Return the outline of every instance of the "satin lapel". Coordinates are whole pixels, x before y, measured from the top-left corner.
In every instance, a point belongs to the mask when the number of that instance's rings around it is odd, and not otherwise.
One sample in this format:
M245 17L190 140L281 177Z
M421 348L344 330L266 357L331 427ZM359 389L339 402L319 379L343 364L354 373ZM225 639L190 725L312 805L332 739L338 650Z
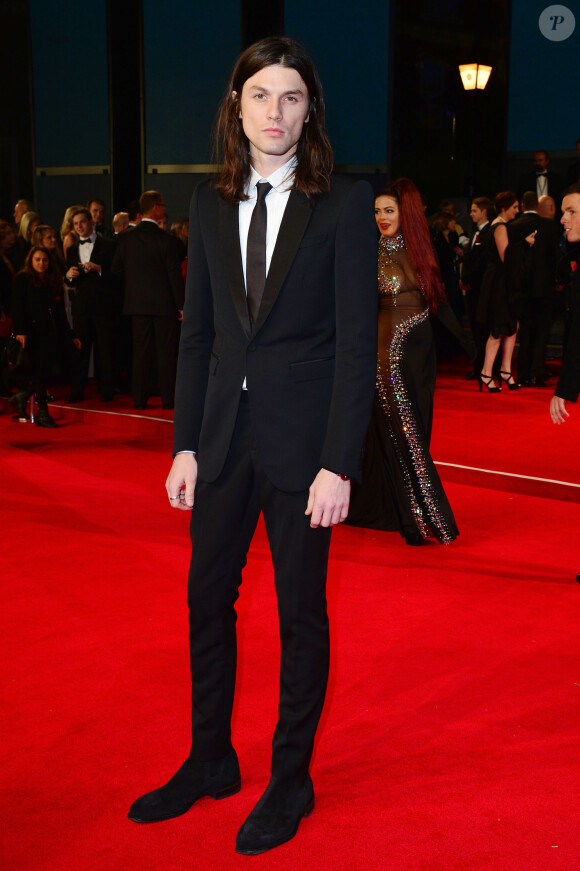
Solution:
M306 196L300 192L293 190L290 194L279 231L268 274L257 320L253 332L257 333L266 320L275 302L287 274L292 264L305 231L312 211L311 207Z
M219 208L219 228L221 247L224 259L224 267L230 294L240 321L245 333L249 337L251 332L244 280L239 237L239 209L237 204L231 205L220 199Z

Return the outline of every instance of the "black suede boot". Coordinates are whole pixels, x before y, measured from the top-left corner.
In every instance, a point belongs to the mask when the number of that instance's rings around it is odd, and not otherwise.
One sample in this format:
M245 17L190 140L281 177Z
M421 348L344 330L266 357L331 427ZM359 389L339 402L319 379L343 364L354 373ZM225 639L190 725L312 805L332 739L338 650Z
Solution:
M37 414L35 420L37 426L48 428L58 428L58 425L49 413L47 404L45 400L39 398L38 403Z
M309 774L302 788L272 777L265 792L238 832L236 843L236 852L246 855L255 855L265 852L290 840L296 834L300 821L311 814L314 808L314 794L312 781Z
M198 799L204 796L221 799L239 792L241 785L240 771L236 753L233 749L223 760L205 762L195 761L188 758L169 781L163 786L140 797L131 806L127 817L133 821L143 823L164 821L186 813Z

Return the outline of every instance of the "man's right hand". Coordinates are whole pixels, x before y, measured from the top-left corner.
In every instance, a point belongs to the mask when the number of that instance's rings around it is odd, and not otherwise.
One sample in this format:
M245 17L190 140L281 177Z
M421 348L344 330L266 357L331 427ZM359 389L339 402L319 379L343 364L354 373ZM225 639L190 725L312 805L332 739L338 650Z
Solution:
M165 486L171 507L183 510L192 510L194 503L194 493L197 476L197 461L194 454L188 452L176 454Z

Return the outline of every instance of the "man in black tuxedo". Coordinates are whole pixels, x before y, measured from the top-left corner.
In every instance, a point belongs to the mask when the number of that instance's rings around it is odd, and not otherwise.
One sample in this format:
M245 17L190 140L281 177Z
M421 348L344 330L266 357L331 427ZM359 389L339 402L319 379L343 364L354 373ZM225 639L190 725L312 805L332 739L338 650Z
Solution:
M136 410L146 408L151 389L155 360L163 408L169 409L174 407L175 378L179 337L179 326L184 300L184 285L178 240L160 229L158 222L166 215L166 209L162 194L157 191L146 191L140 198L141 221L132 231L119 234L112 272L124 279L124 315L131 316L133 351L132 394Z
M472 372L468 373L468 379L478 378L482 370L485 351L485 346L489 332L477 317L477 310L481 286L487 264L489 249L486 243L491 224L489 218L493 208L492 202L486 197L476 197L471 204L470 214L474 227L469 244L465 251L462 273L462 284L465 291L466 304L472 336L477 350Z
M580 182L580 138L576 140L576 147L577 159L568 167L565 180L566 187L571 186Z
M542 196L547 195L552 196L558 204L561 202L563 187L562 179L558 173L549 170L549 156L547 151L543 150L539 150L534 153L534 170L522 175L518 187L518 196L520 203L524 193L528 191L534 191L538 199Z
M74 290L71 305L74 332L81 341L81 350L73 365L70 402L81 402L84 397L83 393L87 379L91 348L94 344L97 356L100 398L104 401L112 401L114 393L113 362L113 339L115 300L111 271L114 248L114 243L101 237L95 232L90 212L84 207L73 214L73 230L80 239L67 249L67 264L66 281Z
M224 151L223 170L217 182L202 183L194 193L190 210L189 263L176 392L174 461L166 486L171 506L192 512L189 588L193 739L189 758L165 786L136 800L128 815L141 822L167 819L185 812L203 794L221 798L240 789L240 774L230 730L236 671L235 604L248 549L260 514L263 510L274 566L281 642L279 719L274 733L270 783L237 835L236 850L244 854L261 853L292 838L315 804L309 766L328 679L329 642L325 587L331 527L347 518L351 477L359 477L376 372L377 260L372 191L367 183L331 177L332 153L324 127L324 99L318 76L306 51L293 40L273 36L246 49L236 64L218 116L218 140Z
M567 344L563 359L561 372L554 395L550 403L550 413L553 423L558 424L565 423L569 415L565 404L571 402L576 403L580 394L580 182L567 188L562 204L562 222L567 242L566 258L571 287L571 301L572 321ZM579 574L576 580L580 580Z
M87 207L91 215L95 232L100 236L107 239L113 238L113 232L104 224L105 208L105 203L103 199L99 198L92 198L87 201Z
M519 325L518 380L524 386L534 385L540 387L545 386L545 358L552 318L556 289L556 266L559 252L557 228L555 222L538 214L538 199L534 191L527 191L522 198L523 211L510 226L510 246L512 250L510 261L514 281L520 283L523 298ZM535 233L534 242L531 246L524 240Z

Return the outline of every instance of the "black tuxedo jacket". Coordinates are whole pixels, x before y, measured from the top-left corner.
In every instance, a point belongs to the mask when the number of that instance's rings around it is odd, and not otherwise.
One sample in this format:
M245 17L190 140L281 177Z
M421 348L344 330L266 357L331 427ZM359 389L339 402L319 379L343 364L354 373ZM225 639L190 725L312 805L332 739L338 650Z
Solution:
M548 169L546 173L548 184L547 194L554 198L557 212L558 213L561 207L563 191L563 183L559 174ZM518 188L518 198L520 199L526 191L531 191L536 192L536 185L537 175L534 170L521 176Z
M567 187L580 181L580 160L577 160L569 166L566 175L565 186Z
M110 316L114 303L114 292L111 272L111 268L115 247L114 243L97 235L91 255L91 261L101 266L101 274L81 271L80 275L75 279L66 283L74 287L76 291L72 297L71 306L73 316L102 315ZM77 242L67 249L67 268L79 265L79 243Z
M293 190L289 196L270 266L261 306L252 331L248 315L239 238L238 205L228 205L209 183L202 183L194 193L191 206L186 297L179 356L175 408L174 452L190 449L198 452L199 477L212 482L221 473L231 441L245 377L258 460L273 484L287 493L308 489L320 468L359 478L376 374L377 315L377 250L372 191L368 183L333 176L330 193L311 205L303 194Z
M489 249L486 243L486 239L491 229L491 224L489 221L479 232L479 240L474 244L469 246L466 251L462 272L462 280L476 291L480 288L487 264Z
M568 401L576 402L580 393L580 242L571 246L564 258L568 261L571 286L571 302L572 322L565 354L563 359L561 372L555 392L556 395Z
M119 234L113 265L114 274L124 279L124 315L135 315L177 317L177 312L183 308L184 300L184 283L182 274L178 240L162 230L153 221L143 221L131 231Z
M524 296L530 298L549 298L555 293L556 267L560 251L558 241L558 232L555 222L536 213L529 212L522 214L509 224L510 254L510 262L519 275ZM535 243L530 247L524 238L536 230Z

